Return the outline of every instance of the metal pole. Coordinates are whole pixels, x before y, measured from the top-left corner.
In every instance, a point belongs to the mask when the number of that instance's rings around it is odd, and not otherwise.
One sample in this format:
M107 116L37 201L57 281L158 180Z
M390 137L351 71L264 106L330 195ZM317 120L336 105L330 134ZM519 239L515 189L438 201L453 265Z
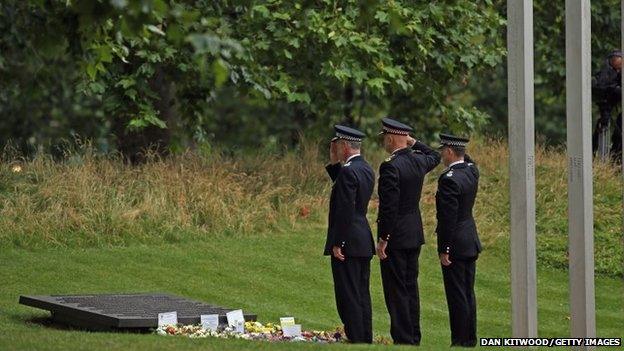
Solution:
M507 7L508 25L507 30L508 62L508 96L510 171L511 261L512 332L514 337L537 337L536 267L535 234L535 188L534 123L533 11L532 0L508 0Z
M571 337L595 337L595 315L593 221L592 159L591 136L591 28L590 0L566 0L565 6L566 36L566 97L567 119L567 148L569 165L568 188L569 257L571 332Z
M621 147L622 145L620 161L622 169L623 185L624 183L624 95L622 95L622 102L620 110L623 119L620 127L622 133L621 138ZM621 3L621 44L620 49L624 48L624 0ZM624 234L624 186L622 186L622 195L623 199L622 206L623 220L622 227L622 231ZM624 83L624 76L622 76L622 83ZM617 126L617 119L616 124ZM624 84L621 85L624 86Z

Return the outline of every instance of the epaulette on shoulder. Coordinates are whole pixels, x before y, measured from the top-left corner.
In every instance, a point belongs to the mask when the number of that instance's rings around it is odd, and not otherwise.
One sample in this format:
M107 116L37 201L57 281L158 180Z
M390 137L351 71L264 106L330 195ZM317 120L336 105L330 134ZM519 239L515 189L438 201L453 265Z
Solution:
M389 162L395 158L396 154L393 154L391 155L384 160L384 162Z
M447 168L439 175L440 179L447 177L451 178L452 176L453 178L453 169L449 168Z
M349 162L345 163L343 167L349 167L351 164L350 160Z

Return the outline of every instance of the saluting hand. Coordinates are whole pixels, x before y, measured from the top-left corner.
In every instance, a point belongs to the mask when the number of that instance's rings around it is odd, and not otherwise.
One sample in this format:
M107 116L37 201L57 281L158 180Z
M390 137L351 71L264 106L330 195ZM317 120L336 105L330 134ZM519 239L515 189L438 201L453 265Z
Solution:
M448 266L452 263L449 258L449 254L443 253L442 252L439 256L441 264L444 266Z
M337 246L333 246L332 250L333 252L333 256L337 259L341 261L343 261L345 260L345 256L343 255L341 247Z
M407 138L407 145L408 147L412 147L416 142L416 141L417 140L412 137L408 135Z
M337 148L336 142L331 142L330 145L330 162L331 164L335 164L339 162L340 161L338 157Z
M377 254L377 255L381 261L387 258L386 250L388 242L386 240L380 239L379 239L376 250Z

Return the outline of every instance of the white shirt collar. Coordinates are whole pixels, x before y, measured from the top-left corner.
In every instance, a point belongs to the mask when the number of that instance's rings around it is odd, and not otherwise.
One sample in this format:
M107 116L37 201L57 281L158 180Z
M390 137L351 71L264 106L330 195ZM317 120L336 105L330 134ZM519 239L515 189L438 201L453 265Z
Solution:
M455 165L458 164L460 164L466 162L462 159L463 160L459 160L452 163L447 167L450 168Z
M352 159L358 156L360 156L360 153L356 154L355 154L349 157L345 162L346 163L347 163Z

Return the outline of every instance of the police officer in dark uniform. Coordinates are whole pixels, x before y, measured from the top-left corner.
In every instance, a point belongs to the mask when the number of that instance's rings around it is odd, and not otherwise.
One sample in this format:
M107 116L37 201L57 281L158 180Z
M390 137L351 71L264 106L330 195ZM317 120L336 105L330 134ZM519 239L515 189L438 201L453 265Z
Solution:
M372 232L366 216L369 201L373 191L375 175L371 167L360 154L361 142L365 135L361 132L352 128L336 125L335 134L330 147L330 164L325 167L334 184L331 193L329 215L329 224L324 254L331 255L331 264L336 302L338 313L344 325L346 335L351 343L372 343L372 310L369 286L370 276L370 261L375 252Z
M440 176L438 182L438 190L436 194L437 224L437 235L438 251L442 268L445 292L448 306L451 332L451 346L475 347L477 342L476 333L476 302L474 288L476 261L481 250L481 244L478 237L477 230L472 211L478 189L479 172L476 165L465 152L465 148L469 140L446 134L440 134L442 161L447 168Z
M419 204L425 175L434 169L440 163L440 156L438 152L408 136L413 128L394 120L384 117L382 124L385 150L392 155L381 164L378 192L379 196L378 233L377 254L380 258L381 272L385 300L391 321L391 335L395 344L408 344L417 345L421 342L420 319L420 310L418 286L418 262L421 246L424 242L423 228Z
M593 137L593 148L595 152L598 147L598 137L601 132L610 125L613 110L621 105L621 80L622 58L622 52L618 50L610 53L607 57L605 64L592 81L592 90L600 112L600 116L595 129ZM617 118L615 127L612 136L612 143L610 152L614 159L621 159L621 150L622 116L620 112Z

